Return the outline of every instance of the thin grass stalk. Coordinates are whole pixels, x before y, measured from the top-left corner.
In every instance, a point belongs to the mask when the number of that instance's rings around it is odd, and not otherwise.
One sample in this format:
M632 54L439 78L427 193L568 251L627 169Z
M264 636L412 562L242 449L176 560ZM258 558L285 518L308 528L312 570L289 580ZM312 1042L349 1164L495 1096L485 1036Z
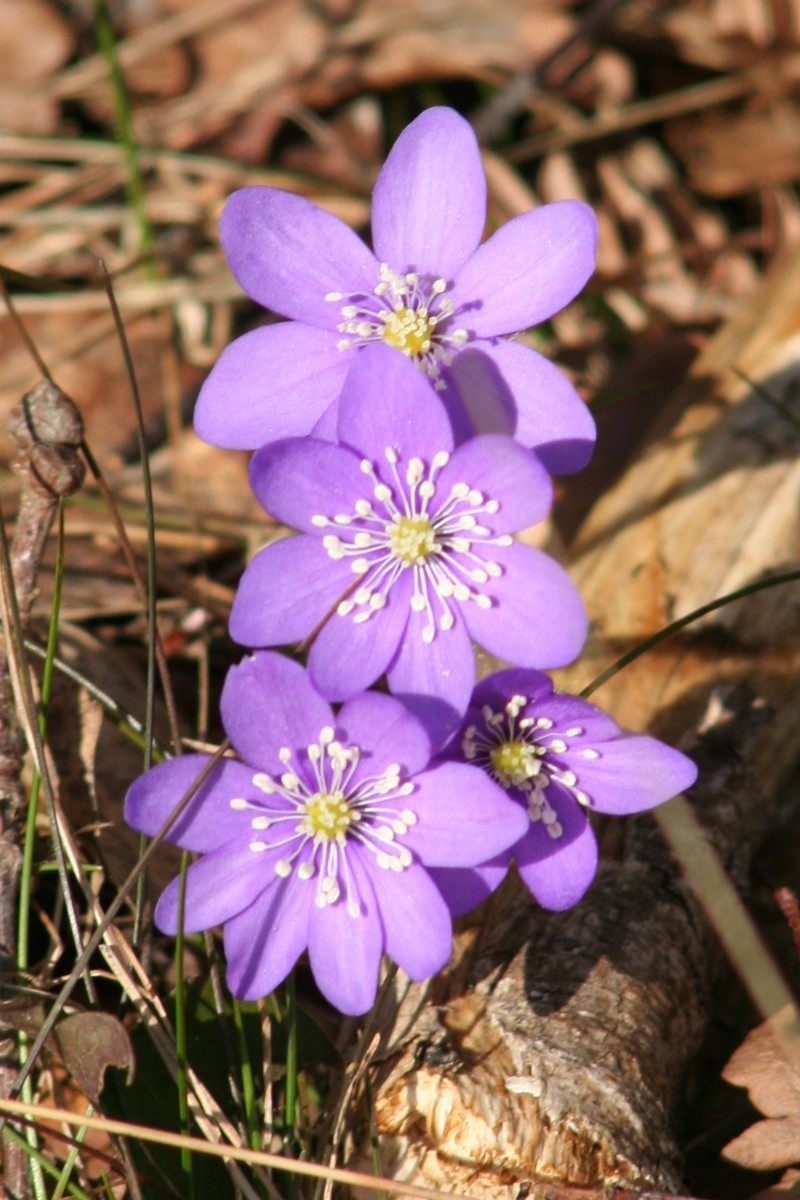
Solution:
M93 478L107 505L124 556L138 595L147 609L147 590L141 579L141 574L129 539L126 534L115 500L89 444L85 440L81 445L81 452L85 458ZM166 657L157 629L153 628L155 650L170 727L170 732L175 748L175 752L179 752L180 744L176 707L170 684Z
M211 758L181 798L169 818L150 842L147 850L141 860L134 866L89 938L70 974L63 984L33 1044L32 1057L36 1056L40 1051L88 964L92 954L97 950L106 932L124 904L129 893L153 856L196 793L214 769L230 745L226 739ZM18 1092L31 1070L31 1061L30 1057L19 1072L14 1090Z
M234 1024L236 1029L242 1087L242 1099L247 1131L251 1147L256 1150L262 1147L261 1124L259 1119L252 1065L247 1043L241 1006L234 996L231 1000Z
M145 743L144 726L140 720L122 707L114 698L100 688L89 678L64 660L54 654L53 666L59 673L79 686L102 707L105 715L118 730L135 746L143 748ZM47 655L46 649L27 638L24 644L27 652L41 659L45 659ZM165 762L171 755L156 742L152 742L151 752L155 762Z
M335 1108L330 1119L325 1155L328 1165L334 1166L338 1156L341 1139L344 1131L346 1108L360 1079L365 1075L371 1056L381 1040L377 1028L384 1005L393 989L398 972L397 964L389 964L372 1008L367 1016L351 1060L344 1075ZM330 1200L334 1181L329 1177L317 1181L313 1200Z
M29 927L36 817L42 777L34 767L27 816L20 887L17 950L17 967L20 972L26 972L29 966ZM49 704L51 698L64 570L64 514L63 503L59 501L56 556L54 572L54 589L42 675L39 726L42 741L46 741Z
M146 684L145 737L143 772L147 772L152 764L152 752L156 663L156 652L160 645L157 624L156 599L156 563L154 507L151 478L144 426L144 415L132 357L110 278L103 264L104 280L123 355L135 414L137 439L141 465L145 504L147 578L146 583L146 614L148 630ZM136 889L134 930L132 934L134 945L140 940L144 906L144 877L141 876ZM174 753L180 753L180 737L176 721L173 727ZM167 683L168 672L165 660L160 663L166 693L170 690ZM140 845L140 859L144 851L144 841ZM95 0L99 6L103 0Z
M800 582L800 570L777 575L773 575L718 598L696 609L666 626L641 642L618 659L593 680L579 693L580 697L586 699L618 673L641 656L690 624L704 616L727 605L769 588L793 582Z
M61 1200L69 1184L69 1178L76 1165L83 1142L88 1132L88 1126L85 1126L77 1131L74 1141L70 1149L62 1171L50 1200ZM87 1114L91 1116L94 1112L94 1106L90 1104L87 1108Z
M32 891L36 820L41 786L41 778L38 769L34 768L28 805L21 872L18 917L17 966L20 973L27 972L29 965L30 905ZM42 678L39 720L41 741L46 742L49 706L51 698L55 656L58 638L60 608L63 583L65 549L63 501L59 501L56 556L54 575L54 588ZM29 1160L32 1186L37 1200L46 1200L46 1189L41 1167L36 1155L32 1154ZM29 1040L22 1032L19 1036L19 1061L22 1066L27 1058ZM29 1102L33 1099L32 1082L27 1079L21 1093L22 1099ZM33 1151L38 1149L35 1129L26 1130L26 1140Z
M175 950L176 971L175 1006L175 1023L179 1117L181 1129L185 1136L189 1136L190 1132L187 1045L187 1020L184 972L185 942L184 927L186 882L189 859L188 851L181 854L179 886L178 925ZM195 1192L192 1155L189 1149L181 1147L181 1166L184 1176L188 1200L193 1200Z
M108 66L112 89L117 137L123 149L127 173L126 192L137 221L139 233L139 253L149 259L149 274L151 278L156 277L152 260L155 241L152 226L146 211L145 190L139 159L138 146L134 137L132 114L129 96L118 58L115 38L105 0L94 0L94 29L98 47Z
M293 1148L295 1131L297 1096L298 1044L296 986L296 974L292 969L285 984L287 1040L284 1109L284 1144L287 1150Z
M57 1181L61 1179L62 1173L38 1148L34 1149L12 1126L6 1125L5 1135L20 1145L37 1164L41 1171ZM70 1181L66 1181L65 1190L77 1200L93 1200L80 1186ZM57 1200L55 1192L52 1200Z
M17 1101L0 1098L0 1114L23 1121L60 1121L73 1126L88 1126L106 1133L140 1140L177 1149L186 1146L194 1153L245 1164L270 1168L290 1175L327 1180L372 1191L380 1190L392 1195L398 1194L422 1200L444 1200L445 1194L435 1189L421 1187L401 1180L372 1176L366 1173L348 1168L326 1166L300 1159L288 1159L282 1154L211 1142L195 1136L189 1137L156 1128L113 1119L74 1113L67 1109L51 1109L42 1105L25 1105ZM479 1200L468 1193L462 1193L458 1200Z
M24 651L19 610L14 586L9 546L4 523L0 514L0 593L10 675L20 720L25 731L27 740L41 774L56 861L69 925L77 953L81 958L83 947L79 919L70 887L66 859L59 834L54 794L46 767L43 743L40 735L35 702ZM92 1004L96 1003L96 995L87 962L82 972L87 994ZM27 1062L23 1067L23 1072L28 1066Z

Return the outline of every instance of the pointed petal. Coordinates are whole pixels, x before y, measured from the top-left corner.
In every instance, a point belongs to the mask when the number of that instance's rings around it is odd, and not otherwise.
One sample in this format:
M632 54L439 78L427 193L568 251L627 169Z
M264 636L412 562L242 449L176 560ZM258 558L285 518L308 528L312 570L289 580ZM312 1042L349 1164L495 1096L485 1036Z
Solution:
M315 690L306 671L297 663L277 653L260 651L249 656L228 671L220 701L222 721L232 743L243 759L268 774L280 776L286 769L279 756L280 749L287 747L296 755L318 741L321 729L335 724L330 706Z
M492 608L481 609L474 603L466 603L461 609L471 636L492 654L518 665L542 668L555 668L573 661L580 651L587 633L587 619L579 593L563 568L543 552L518 543L508 547L488 547L484 557L499 564L504 572L483 589L492 596Z
M480 867L474 868L430 868L429 872L447 905L452 917L458 917L471 911L488 898L499 886L507 874L511 858L510 852L506 852Z
M372 216L373 245L378 259L401 273L409 271L450 279L477 247L483 233L486 210L486 183L477 141L469 124L450 108L436 107L426 110L403 131L388 156L373 191Z
M370 1010L375 1000L384 935L375 895L357 854L348 856L353 891L359 902L360 914L356 917L350 916L344 899L321 909L313 904L310 909L309 930L309 958L314 977L321 992L340 1012L355 1016Z
M480 515L479 520L496 534L512 533L527 528L543 519L550 510L553 492L550 477L535 455L508 437L497 434L487 434L469 440L457 449L437 479L437 496L443 503L454 485L464 482L484 495L485 499L499 501L499 511L492 515Z
M434 740L439 741L452 729L467 708L475 677L474 653L466 629L457 612L453 628L445 631L438 629L432 642L427 644L421 635L428 622L426 614L411 612L395 657L388 668L388 680L391 691L412 706L412 710L422 716L424 709L416 706L416 700L421 697L439 701L441 706L424 714L436 721Z
M359 466L360 458L349 449L310 437L288 439L265 446L254 455L250 468L251 485L260 502L273 517L294 529L320 536L320 527L311 520L316 515L333 517L337 514L352 515L356 501L365 496L371 498L371 488Z
M249 815L230 810L230 799L247 795L251 785L252 769L231 759L223 759L201 786L167 836L167 841L194 852L205 852L219 847L221 841L246 831L250 822ZM156 766L137 779L130 788L125 799L124 816L126 823L141 833L151 837L156 835L209 762L209 755L183 755Z
M596 242L596 220L591 209L580 201L566 200L544 206L515 218L500 228L476 252L459 272L448 296L456 307L458 325L469 329L475 337L489 337L521 331L554 315L580 292L593 271Z
M226 347L201 388L194 414L194 430L205 442L228 449L253 450L278 439L309 434L328 408L337 399L353 353L338 350L338 334L292 321L288 321L256 329L238 338Z
M628 734L606 742L589 742L581 738L583 748L559 757L578 777L577 787L591 798L591 809L604 813L620 815L645 811L670 799L692 785L697 777L697 769L694 763L680 752L651 737ZM586 746L590 746L599 757L595 759L586 759Z
M542 821L531 822L528 834L515 848L514 853L520 875L538 903L548 910L561 911L576 904L588 889L595 875L598 857L596 839L585 815L575 800L556 785L552 783L546 790L547 800L556 813L564 832L557 838L552 839Z
M199 932L221 924L251 905L254 900L275 877L274 865L279 853L255 853L247 849L247 841L243 840L241 846L224 846L218 850L209 852L189 867L186 877L184 930L188 933ZM155 923L165 933L175 935L178 929L180 878L175 878L161 895L155 910Z
M423 867L413 864L400 873L375 867L370 872L370 878L378 903L385 932L385 950L389 957L401 967L412 980L423 981L441 970L449 960L452 947L452 922L447 906L433 881Z
M220 222L220 239L232 272L247 295L277 314L333 331L342 320L340 303L325 301L326 294L371 292L379 280L379 264L361 239L340 220L301 197L271 187L251 186L232 193L225 205Z
M385 459L386 447L392 447L399 454L401 474L405 475L405 466L411 457L420 456L429 462L437 451L451 449L453 444L451 428L447 414L430 381L403 355L385 346L369 346L359 353L348 373L340 400L338 434L341 441L373 462L388 483L392 481Z
M313 903L314 888L305 886L293 876L285 880L279 880L268 887L249 908L227 922L224 931L224 941L227 964L227 981L232 993L242 1000L258 1000L272 992L285 979L306 947L308 940L309 913Z
M567 474L583 469L590 459L596 439L596 427L590 411L566 376L543 356L519 343L504 340L495 342L475 341L457 355L447 373L469 415L475 432L509 432L521 445L534 449L548 471L555 474Z
M478 866L509 848L526 834L529 822L526 812L516 800L510 798L483 769L463 763L447 762L414 777L415 791L406 799L406 806L419 818L402 838L402 844L412 850L424 865L448 867Z
M330 558L319 537L302 534L275 542L257 554L244 572L234 599L230 620L230 636L242 646L261 647L292 644L302 641L335 609L337 603L351 585L353 577L347 560L335 562Z
M337 736L343 743L360 747L363 753L353 779L354 786L364 775L381 775L391 763L399 763L407 775L415 774L427 767L431 754L430 740L424 727L397 699L378 693L364 693L345 703L337 716Z
M343 616L336 612L320 630L311 647L308 659L309 671L316 687L331 700L346 700L367 688L383 674L396 651L408 619L410 594L410 585L402 575L389 592L384 608L372 613L366 621L356 624L352 615Z

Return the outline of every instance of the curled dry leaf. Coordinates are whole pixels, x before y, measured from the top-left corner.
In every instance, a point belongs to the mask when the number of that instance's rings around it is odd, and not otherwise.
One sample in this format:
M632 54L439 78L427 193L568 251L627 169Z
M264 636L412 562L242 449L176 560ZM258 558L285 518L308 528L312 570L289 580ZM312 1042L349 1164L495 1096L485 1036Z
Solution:
M723 1071L723 1078L733 1085L746 1088L751 1102L768 1118L754 1124L726 1145L722 1152L724 1157L740 1166L754 1170L774 1170L800 1163L800 1076L787 1060L784 1049L774 1032L772 1022L766 1021L753 1030L734 1054Z
M103 1087L105 1072L110 1065L126 1071L132 1079L135 1065L133 1050L128 1033L120 1021L110 1014L93 1011L81 1011L69 1015L60 1020L45 1044L59 1056L81 1090L93 1103L97 1102ZM16 1029L32 1037L37 1036L46 1016L45 1005L38 999L25 997L0 1003L0 1024Z
M55 1036L63 1061L82 1090L92 1101L96 1102L102 1090L106 1071L109 1066L115 1066L127 1072L130 1080L134 1070L134 1060L133 1049L127 1031L118 1019L109 1014L88 1011L69 1015L58 1023Z

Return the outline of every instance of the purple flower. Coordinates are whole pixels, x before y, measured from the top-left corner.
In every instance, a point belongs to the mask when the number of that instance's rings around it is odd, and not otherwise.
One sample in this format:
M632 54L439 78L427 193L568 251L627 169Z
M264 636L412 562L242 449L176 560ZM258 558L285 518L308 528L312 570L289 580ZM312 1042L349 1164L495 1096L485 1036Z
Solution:
M441 392L459 440L474 432L509 432L524 445L536 448L551 472L580 470L590 458L595 436L594 421L572 385L540 354L505 337L549 318L575 297L593 271L597 224L589 207L575 200L549 204L511 220L480 246L486 218L486 185L478 146L470 125L450 108L430 108L409 125L396 142L375 184L372 208L373 254L350 228L300 196L257 185L233 193L221 218L221 240L232 271L246 294L289 321L251 330L226 348L201 391L194 426L203 439L226 448L253 449L277 439L316 432L331 438L336 428L336 405L347 371L361 347L375 343L391 345L417 364Z
M284 979L306 947L317 983L330 1002L349 1015L365 1012L374 1000L381 956L384 951L417 981L437 972L449 959L452 934L450 914L426 866L469 866L515 842L524 827L524 815L483 772L465 764L445 763L429 769L430 745L424 727L395 699L381 694L355 696L335 715L299 665L277 654L261 652L230 670L220 702L224 726L242 761L223 759L201 786L169 834L169 840L203 856L187 870L184 929L192 933L223 923L228 983L234 995L252 1000L268 994ZM150 836L158 832L209 758L191 754L154 767L132 785L125 802L125 818L132 827ZM179 880L164 891L156 907L156 924L172 935L179 925Z
M554 693L551 681L537 670L505 670L489 677L477 685L462 725L445 752L446 758L474 763L500 783L528 815L528 829L517 844L476 870L440 870L433 873L454 915L464 913L487 897L501 882L513 857L525 884L542 907L559 911L574 905L583 896L595 875L598 848L586 813L590 811L620 816L644 811L666 801L695 783L697 768L686 756L653 738L625 732L601 710L577 697Z
M586 617L579 595L563 568L542 552L513 541L511 534L544 518L551 502L551 481L535 455L510 439L496 434L473 438L454 450L452 432L443 407L435 402L430 382L405 359L384 347L371 347L358 357L348 376L340 403L340 446L314 438L290 439L263 447L253 458L250 478L257 497L275 518L303 532L265 547L245 570L234 604L229 628L235 641L254 647L295 643L315 635L307 663L315 686L330 700L345 700L387 673L392 692L437 699L425 719L435 719L434 708L451 729L468 704L475 676L471 637L499 657L524 666L561 666L577 656L586 634Z

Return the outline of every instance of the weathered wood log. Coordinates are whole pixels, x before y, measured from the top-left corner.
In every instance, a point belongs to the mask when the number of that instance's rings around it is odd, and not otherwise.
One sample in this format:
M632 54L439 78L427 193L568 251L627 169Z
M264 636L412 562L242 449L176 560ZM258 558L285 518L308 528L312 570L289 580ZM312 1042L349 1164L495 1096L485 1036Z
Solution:
M385 1060L374 1103L383 1170L414 1183L487 1197L510 1197L539 1180L590 1187L617 1182L672 1191L680 1187L680 1157L669 1120L681 1077L702 1033L720 951L700 908L650 816L631 820L621 861L606 863L582 905L564 915L543 914L513 885L493 899L459 944L460 961L404 1030L397 1021L393 1054ZM789 570L798 559L798 428L740 376L742 372L800 417L794 386L800 373L800 252L774 271L751 301L708 345L634 465L590 513L574 546L573 571L592 618L592 638L582 661L559 679L559 686L577 691L618 656L675 619L774 570ZM759 592L692 625L613 678L593 697L630 729L651 731L696 753L702 772L693 800L709 839L735 880L741 880L764 824L777 821L781 781L797 755L796 716L800 685L800 583ZM693 747L685 740L707 713L708 733Z

